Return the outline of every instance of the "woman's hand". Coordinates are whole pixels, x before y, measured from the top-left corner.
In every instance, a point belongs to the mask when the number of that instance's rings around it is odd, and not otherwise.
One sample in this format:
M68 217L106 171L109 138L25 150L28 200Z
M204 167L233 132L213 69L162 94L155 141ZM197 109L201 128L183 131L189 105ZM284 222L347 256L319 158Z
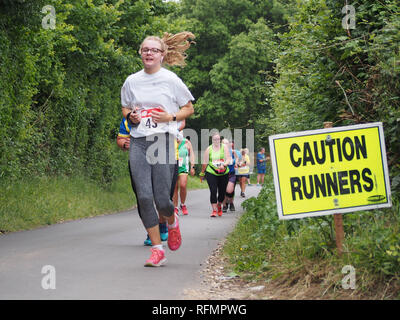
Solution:
M125 150L129 150L130 146L130 139L126 139L124 142L123 146Z
M164 111L159 111L153 110L151 113L152 117L152 120L154 123L158 123L167 122L171 121L171 115L168 113Z
M131 123L135 124L140 123L141 119L141 115L136 108L135 106L135 108L130 114L129 119L131 122Z

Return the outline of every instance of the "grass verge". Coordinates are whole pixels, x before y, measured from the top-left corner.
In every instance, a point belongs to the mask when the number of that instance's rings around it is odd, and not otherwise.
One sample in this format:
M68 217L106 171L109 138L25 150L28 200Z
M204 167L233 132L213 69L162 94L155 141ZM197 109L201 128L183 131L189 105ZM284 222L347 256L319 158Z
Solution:
M246 200L243 205L246 211L241 217L234 231L228 237L223 250L224 256L229 262L227 273L239 275L242 280L262 283L271 290L277 299L400 299L400 213L398 203L394 202L394 208L343 215L345 235L344 254L339 258L336 251L333 216L318 217L283 221L278 219L272 177L269 175L258 197ZM343 268L350 265L354 271L355 289L345 289L346 285L350 285L349 269Z
M58 177L42 177L32 178L11 183L1 182L0 187L0 233L26 230L71 220L85 218L127 210L136 206L136 200L131 188L129 176L120 177L107 187L103 187L94 181L82 176L62 176ZM188 189L208 188L206 183L200 183L198 177L188 177Z

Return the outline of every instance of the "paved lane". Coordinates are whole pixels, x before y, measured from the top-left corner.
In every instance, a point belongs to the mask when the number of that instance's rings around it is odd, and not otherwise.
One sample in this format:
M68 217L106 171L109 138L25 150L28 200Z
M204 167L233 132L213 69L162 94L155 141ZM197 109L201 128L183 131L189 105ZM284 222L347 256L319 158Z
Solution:
M150 254L149 247L143 246L145 232L136 210L59 224L33 230L0 235L0 299L167 299L181 299L183 290L198 282L201 265L211 253L233 228L242 211L240 204L244 199L240 197L235 198L236 212L224 214L222 217L210 218L209 190L189 191L187 202L189 215L180 218L183 243L180 249L175 252L170 251L165 241L167 262L166 266L159 268L146 268L142 266ZM256 196L261 188L255 186L247 187L247 197ZM55 289L43 289L42 282L45 286L50 284L49 277L55 274ZM46 265L53 266L54 270L41 270Z

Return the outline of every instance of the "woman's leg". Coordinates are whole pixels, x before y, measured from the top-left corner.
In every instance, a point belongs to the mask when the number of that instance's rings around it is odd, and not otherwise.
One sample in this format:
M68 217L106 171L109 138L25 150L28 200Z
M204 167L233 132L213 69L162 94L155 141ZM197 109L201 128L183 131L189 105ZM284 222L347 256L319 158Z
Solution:
M180 200L181 204L185 204L186 199L187 195L187 185L188 175L186 174L181 174L179 177L179 182L180 196Z
M177 168L176 164L157 164L153 165L152 176L153 185L154 199L159 214L165 217L170 225L174 224L175 219L174 210L174 204L172 200L176 184L175 172Z
M145 183L145 181L151 181L151 173L152 171L151 166L146 159L146 143L145 138L131 138L129 159L131 174L131 180L137 199L138 206L140 209L140 215L142 222L148 233L153 245L157 245L161 244L158 225L159 221L158 215L154 207L153 200L153 189L151 183Z
M216 176L207 172L206 171L205 175L210 191L210 202L213 209L214 210L216 211L217 209L217 181Z
M218 182L217 186L218 190L218 196L217 201L218 199L218 204L222 204L223 201L225 197L228 181L229 177L227 173L226 175L216 177L218 178Z
M173 203L175 208L177 208L178 204L178 193L179 179L179 175L178 177L178 183L175 183L174 193L173 198Z

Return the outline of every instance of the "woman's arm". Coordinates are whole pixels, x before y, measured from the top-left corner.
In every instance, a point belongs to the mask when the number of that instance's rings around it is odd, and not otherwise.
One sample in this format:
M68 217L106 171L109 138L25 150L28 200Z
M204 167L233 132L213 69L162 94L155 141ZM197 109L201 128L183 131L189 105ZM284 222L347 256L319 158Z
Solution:
M131 109L130 108L122 107L122 113L124 118L126 119L129 113L131 113L129 119L129 120L132 124L136 124L140 122L140 116L139 112L135 112Z
M129 150L130 144L130 137L124 137L118 136L116 141L119 148L120 148L124 151L125 151Z
M188 148L190 160L190 173L193 177L195 173L194 167L195 159L195 157L192 145L190 141L188 140L186 140L186 141Z
M229 147L228 149L227 145L224 145L224 149L225 159L224 166L226 167L233 162L232 161L231 155L229 151Z
M178 129L178 131L181 131L185 128L186 124L186 120L184 120L186 119L182 120L180 125Z
M200 180L202 181L204 177L205 171L208 164L209 154L209 148L207 148L204 153L203 159L201 172L200 175Z
M186 105L182 106L179 111L175 114L176 118L176 121L180 121L184 120L190 116L194 113L194 108L191 101L189 101ZM152 119L154 123L163 122L168 122L173 121L173 119L174 115L166 112L164 111L160 112L156 111L152 111Z

